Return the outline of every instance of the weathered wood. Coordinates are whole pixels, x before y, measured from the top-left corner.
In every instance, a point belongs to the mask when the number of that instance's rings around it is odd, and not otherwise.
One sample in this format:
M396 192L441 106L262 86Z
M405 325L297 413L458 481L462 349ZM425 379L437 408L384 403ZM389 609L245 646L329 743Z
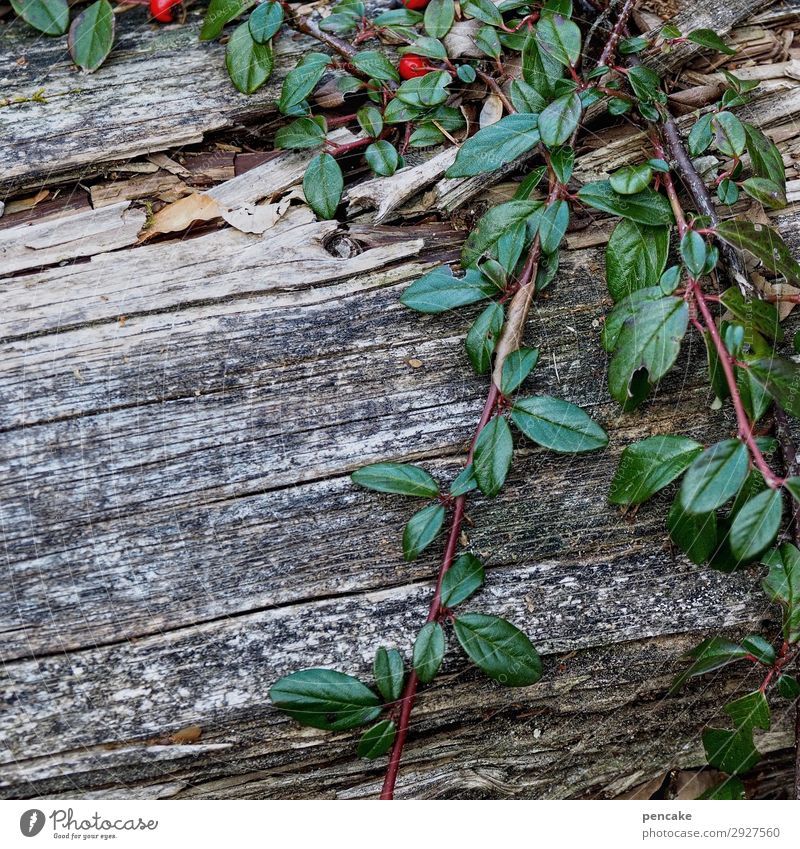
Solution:
M144 210L131 209L127 200L100 208L56 216L0 230L0 273L9 274L26 269L41 267L109 251L135 243L146 218Z
M0 190L52 181L62 174L94 174L109 162L201 141L206 134L267 115L274 119L274 107L284 75L300 56L316 43L286 31L276 41L276 70L268 84L251 97L238 93L231 83L224 65L224 44L197 40L204 9L189 9L187 24L176 27L146 27L147 9L137 8L124 13L117 28L117 44L101 70L93 74L80 74L68 58L65 38L34 38L27 26L16 20L4 32L4 49L0 55L0 88L9 100L30 98L41 89L45 102L16 102L2 109L3 144L0 148Z

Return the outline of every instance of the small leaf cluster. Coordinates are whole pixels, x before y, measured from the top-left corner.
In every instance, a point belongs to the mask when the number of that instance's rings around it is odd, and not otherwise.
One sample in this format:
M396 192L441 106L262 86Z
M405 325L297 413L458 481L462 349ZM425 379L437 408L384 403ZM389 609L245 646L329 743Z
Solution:
M54 37L61 36L68 32L67 46L71 57L76 66L87 73L98 69L108 56L113 46L115 31L115 16L109 0L97 0L84 8L70 21L70 4L65 0L11 0L11 5L15 13L30 26L45 35Z
M691 325L698 329L708 352L708 381L720 406L729 400L737 417L737 435L707 446L680 434L654 435L624 448L610 488L609 501L627 508L640 505L672 485L678 484L666 521L671 541L692 560L726 572L761 562L770 568L762 586L770 599L782 606L782 638L778 647L758 633L735 643L719 637L705 640L686 656L689 665L675 681L673 691L692 678L742 660L764 668L762 687L725 705L723 711L732 727L708 727L702 737L708 763L729 776L703 798L743 798L744 788L740 778L760 760L752 732L770 729L769 691L772 685L785 698L798 699L800 684L786 669L797 656L800 638L800 551L791 543L772 548L781 531L786 497L794 510L800 499L800 478L781 478L766 460L776 449L776 440L752 434L775 403L792 416L800 417L800 366L780 353L783 334L776 305L735 285L718 294L705 288L720 264L721 245L749 253L765 276L800 284L800 267L776 230L738 218L718 221L684 211L659 137L659 124L666 119L661 79L635 62L615 71L624 77L623 86L654 139L654 159L613 172L608 180L584 186L577 194L584 204L620 217L605 251L608 290L615 304L604 324L601 343L610 355L608 378L610 395L627 411L641 405L652 388L672 369ZM740 190L769 210L786 205L784 166L778 149L762 131L730 111L746 103L755 85L724 71L728 84L720 99L695 120L688 137L689 155L711 157L712 167L706 174L715 184L720 204L736 203ZM668 47L685 39L716 50L725 47L717 35L704 30L684 38L673 30L653 41L637 36L621 44L623 54ZM717 304L726 311L720 319L709 305Z
M397 732L397 721L408 676L405 660L398 650L380 647L375 654L373 665L374 689L355 677L330 669L312 668L290 673L274 683L269 692L270 699L277 708L302 724L326 730L340 731L368 725L358 744L358 756L372 760L386 754L392 746ZM450 625L457 641L470 659L490 678L506 686L522 687L537 683L542 673L541 659L527 636L511 623L497 616L470 612L454 615L453 609L471 597L484 583L484 567L474 555L465 553L455 560L443 579L441 617L423 624L414 641L411 668L416 679L421 684L430 684L440 671L446 650L447 640L444 625ZM390 472L381 480L377 471L373 479L380 491L407 491L415 488L413 475L397 477Z

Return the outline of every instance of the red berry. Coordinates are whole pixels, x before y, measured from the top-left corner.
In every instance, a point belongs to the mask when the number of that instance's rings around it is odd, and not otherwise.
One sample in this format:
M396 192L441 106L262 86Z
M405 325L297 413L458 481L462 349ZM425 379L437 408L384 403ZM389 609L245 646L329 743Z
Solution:
M153 18L160 22L172 22L173 18L171 11L172 7L179 4L182 0L150 0L150 12Z
M402 0L403 5L407 8L411 10L420 10L425 8L431 0Z
M425 59L415 54L407 54L401 58L398 67L399 73L402 79L407 80L412 78L424 76L429 70Z

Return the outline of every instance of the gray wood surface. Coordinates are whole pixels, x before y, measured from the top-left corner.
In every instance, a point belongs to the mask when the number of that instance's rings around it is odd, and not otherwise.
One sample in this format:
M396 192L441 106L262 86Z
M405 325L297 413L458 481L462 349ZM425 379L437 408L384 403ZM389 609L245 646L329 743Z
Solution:
M10 239L14 272L1 281L5 308L0 316L0 427L3 431L0 497L5 565L0 601L3 710L0 714L0 795L5 797L350 798L376 795L383 767L355 759L355 736L302 729L270 708L265 694L275 677L304 665L332 666L367 677L375 648L394 644L407 656L429 600L441 544L410 565L400 555L400 528L414 508L406 500L357 490L347 475L366 461L415 460L447 481L457 474L484 397L485 381L469 371L462 340L475 310L424 318L403 309L397 299L406 284L437 263L456 259L465 233L454 224L429 220L411 226L318 222L298 207L260 237L225 227L142 245L88 237L98 212L73 212L68 233L80 236L80 260L67 265L52 240L31 252ZM599 455L559 458L521 443L508 485L496 500L471 500L466 542L488 565L487 585L474 604L523 626L545 655L546 677L535 687L508 691L482 678L453 650L438 681L419 700L397 791L401 797L615 797L672 769L700 766L699 730L738 681L727 672L666 696L680 653L704 636L774 626L775 610L765 607L756 569L731 577L692 565L670 550L664 528L666 495L626 517L605 502L608 484L623 446L647 434L676 431L710 442L732 432L732 418L709 408L704 349L694 337L676 368L641 412L623 416L607 395L599 329L609 305L603 279L602 218L571 234L557 283L533 309L527 339L544 353L528 387L580 403L609 430L611 447ZM788 767L779 754L789 744L789 718L779 715L760 745L776 756L772 787L779 787ZM40 160L50 170L80 164L71 154L90 143L78 138L59 151L43 139ZM182 124L186 102L176 105L178 128L146 145L168 147L209 128L195 117ZM193 42L186 74L216 74L220 56ZM800 251L800 225L795 206L775 219L796 253ZM81 162L132 155L112 133ZM109 73L135 80L140 53L121 52ZM165 36L184 38L178 28L136 35L160 54ZM170 735L194 723L202 728L201 741L181 746ZM26 180L40 174L37 150L15 173ZM765 108L754 115L777 127L788 113ZM245 202L242 180L215 195ZM11 148L30 131L15 123ZM119 222L122 207L99 211ZM39 233L63 232L44 219ZM465 221L486 201L473 198Z

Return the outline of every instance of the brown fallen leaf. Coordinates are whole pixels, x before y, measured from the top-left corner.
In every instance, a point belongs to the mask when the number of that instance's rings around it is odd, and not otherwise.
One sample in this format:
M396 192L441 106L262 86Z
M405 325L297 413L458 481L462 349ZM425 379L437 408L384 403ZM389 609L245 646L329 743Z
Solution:
M183 231L194 222L212 220L221 216L222 212L215 200L206 194L195 192L166 206L153 216L149 224L140 237L140 243L159 234Z

